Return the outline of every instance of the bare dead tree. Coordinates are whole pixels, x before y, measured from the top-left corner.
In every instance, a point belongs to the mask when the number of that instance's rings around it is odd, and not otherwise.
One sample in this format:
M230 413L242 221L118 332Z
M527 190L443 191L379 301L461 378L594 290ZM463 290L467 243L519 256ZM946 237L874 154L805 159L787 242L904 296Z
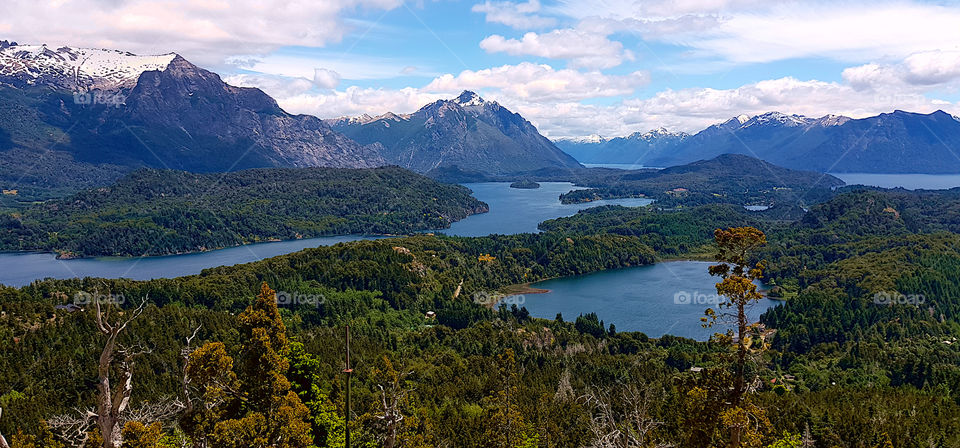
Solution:
M181 358L183 367L182 384L182 390L184 409L187 413L193 412L193 404L190 391L190 380L187 368L190 356L194 350L192 343L201 329L202 328L202 324L197 326L190 336L186 338L186 345L181 351Z
M654 441L651 432L663 424L650 416L650 408L655 398L649 389L640 390L631 385L620 388L620 393L616 396L608 390L593 390L582 397L586 404L594 409L590 430L593 434L593 442L589 448L668 448L674 445Z
M55 416L49 419L48 424L52 431L63 441L70 446L77 447L82 447L87 443L89 436L89 431L96 418L96 412L92 409L78 410L72 414L66 414Z
M394 374L386 383L377 384L381 394L381 400L382 412L376 416L386 426L386 431L384 443L384 448L394 448L396 444L397 434L399 426L405 417L402 412L401 408L401 404L408 394L409 390L403 388L404 379L413 372L406 371Z
M112 323L110 319L112 305L104 311L99 300L95 300L97 329L107 338L98 363L98 374L96 416L97 424L103 438L103 448L119 448L122 442L122 416L128 408L133 389L133 367L135 357L145 351L127 349L119 345L118 339L133 321L143 313L148 302L147 297L126 316ZM111 370L115 364L119 364L120 378L115 387L111 380ZM115 362L119 357L119 363Z
M125 414L121 416L121 423L135 421L147 423L158 422L164 423L172 420L183 411L185 407L184 403L180 400L176 398L171 398L156 402L145 403L138 407L129 409Z

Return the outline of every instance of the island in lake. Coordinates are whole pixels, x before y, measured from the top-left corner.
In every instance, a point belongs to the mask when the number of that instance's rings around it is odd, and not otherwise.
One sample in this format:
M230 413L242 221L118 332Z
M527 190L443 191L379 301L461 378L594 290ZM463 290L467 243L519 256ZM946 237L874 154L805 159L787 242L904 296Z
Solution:
M534 181L528 180L520 180L522 181L517 181L510 184L510 188L525 189L536 189L540 188L540 184Z

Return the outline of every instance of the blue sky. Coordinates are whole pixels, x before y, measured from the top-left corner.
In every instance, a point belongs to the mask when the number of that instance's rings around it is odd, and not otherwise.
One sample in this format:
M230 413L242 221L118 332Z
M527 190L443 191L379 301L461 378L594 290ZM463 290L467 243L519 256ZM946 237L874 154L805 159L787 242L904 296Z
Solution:
M407 2L400 0L210 0L69 0L47 1L10 0L12 13L0 19L0 35L23 42L116 48L141 53L177 52L200 65L216 71L232 84L263 88L289 111L327 117L392 112L409 113L429 102L469 88L524 115L549 136L619 135L661 127L690 132L737 115L777 111L815 116L835 114L863 117L899 109L928 113L940 108L960 115L960 5L956 2L889 1L629 0L450 0Z

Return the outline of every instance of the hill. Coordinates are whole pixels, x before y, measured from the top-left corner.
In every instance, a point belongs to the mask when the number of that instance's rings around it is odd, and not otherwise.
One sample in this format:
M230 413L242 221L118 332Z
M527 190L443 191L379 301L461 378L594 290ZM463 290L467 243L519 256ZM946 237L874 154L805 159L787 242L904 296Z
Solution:
M586 178L581 184L593 188L569 192L561 196L561 200L567 203L581 202L619 197L644 196L656 199L662 207L676 204L691 205L707 203L732 203L742 205L767 205L816 203L832 196L832 189L845 184L841 180L829 175L780 167L748 156L736 154L727 154L710 159L660 170L621 171L619 176L604 175L592 180Z
M448 227L450 223L487 210L486 204L474 199L465 187L443 184L397 167L371 169L294 168L256 169L220 174L196 174L179 171L143 169L133 172L110 187L91 189L67 198L34 205L22 211L0 215L0 250L31 250L54 251L71 256L117 255L122 256L157 255L205 250L278 239L294 239L347 234L396 234Z

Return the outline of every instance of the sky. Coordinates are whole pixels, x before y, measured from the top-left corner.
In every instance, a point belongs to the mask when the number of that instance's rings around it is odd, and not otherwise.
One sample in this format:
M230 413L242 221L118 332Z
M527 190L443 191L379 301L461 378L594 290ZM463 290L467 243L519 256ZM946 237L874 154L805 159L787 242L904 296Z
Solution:
M390 112L410 113L430 102L470 89L524 116L549 137L618 136L662 127L690 133L741 114L753 115L771 111L819 117L830 113L863 118L898 109L926 113L941 109L960 116L960 1L911 1L605 0L584 1L564 0L287 0L3 0L0 38L22 43L119 49L141 54L178 53L199 66L218 72L229 84L262 88L287 111L328 118Z

